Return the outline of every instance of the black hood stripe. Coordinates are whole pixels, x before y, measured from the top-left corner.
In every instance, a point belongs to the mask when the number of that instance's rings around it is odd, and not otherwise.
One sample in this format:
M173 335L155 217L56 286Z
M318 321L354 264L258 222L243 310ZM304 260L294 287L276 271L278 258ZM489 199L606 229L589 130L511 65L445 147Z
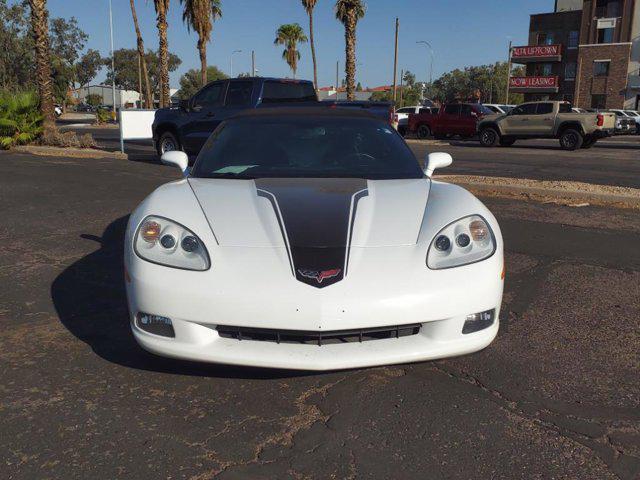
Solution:
M346 273L351 239L358 200L367 195L367 180L358 178L264 178L255 180L258 195L269 199L276 215L287 249L294 276L301 282L320 288L333 284L343 279Z

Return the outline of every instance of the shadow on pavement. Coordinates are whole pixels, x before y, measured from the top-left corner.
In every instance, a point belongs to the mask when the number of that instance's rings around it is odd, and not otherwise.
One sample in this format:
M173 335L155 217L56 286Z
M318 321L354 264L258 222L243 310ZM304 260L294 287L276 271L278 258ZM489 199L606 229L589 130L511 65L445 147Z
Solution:
M89 345L97 355L106 360L129 368L175 374L225 378L266 379L282 378L309 375L310 373L283 370L248 368L183 361L155 356L143 350L135 341L130 330L124 281L123 245L128 216L117 219L107 227L101 238L91 235L80 235L85 239L97 242L101 248L69 266L55 279L51 287L51 296L58 315L63 325L76 337Z

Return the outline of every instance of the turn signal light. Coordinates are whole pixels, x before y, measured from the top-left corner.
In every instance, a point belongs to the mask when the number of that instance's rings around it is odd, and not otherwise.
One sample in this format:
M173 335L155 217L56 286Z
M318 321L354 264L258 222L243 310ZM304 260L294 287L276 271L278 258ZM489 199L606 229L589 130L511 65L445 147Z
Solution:
M161 227L157 222L153 221L148 221L141 227L141 235L144 240L149 243L155 243L158 238L160 234Z
M485 311L469 315L466 318L462 331L463 334L467 334L479 331L485 329L489 327L493 324L495 317L495 309Z
M162 316L140 312L136 317L136 324L140 329L153 334L166 337L175 337L175 333L173 327L171 319Z

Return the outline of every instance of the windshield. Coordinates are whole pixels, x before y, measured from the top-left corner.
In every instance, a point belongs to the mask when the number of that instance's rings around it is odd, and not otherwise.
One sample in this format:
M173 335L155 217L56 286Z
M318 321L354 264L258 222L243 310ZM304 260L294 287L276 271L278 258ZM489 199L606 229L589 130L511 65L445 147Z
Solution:
M640 114L638 112L634 111L624 111L627 115L636 117L640 116Z
M477 107L480 113L484 115L491 115L495 113L497 113L496 112L485 106L481 104L478 104Z
M284 117L248 117L231 120L222 124L207 141L198 156L192 173L193 177L216 178L304 177L349 177L379 179L421 178L423 174L414 155L396 131L388 125L375 119L322 116L308 117L301 115L288 115Z
M307 81L303 82L297 81L282 80L278 81L274 80L266 80L264 84L262 92L262 103L302 102L317 101L316 93L312 83Z

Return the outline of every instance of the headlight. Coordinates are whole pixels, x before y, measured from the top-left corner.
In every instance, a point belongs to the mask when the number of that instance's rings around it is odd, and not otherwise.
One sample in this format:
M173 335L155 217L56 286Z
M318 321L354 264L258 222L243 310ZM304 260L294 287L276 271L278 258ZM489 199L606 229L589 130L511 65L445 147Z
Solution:
M201 271L207 270L210 266L208 253L202 241L192 232L185 227L175 222L162 217L148 216L143 220L136 233L134 241L134 248L137 255L150 262L176 268Z
M453 222L441 230L434 238L429 248L427 258L427 266L432 269L441 269L455 267L477 262L490 257L496 251L496 243L493 233L485 220L477 215L472 215Z

